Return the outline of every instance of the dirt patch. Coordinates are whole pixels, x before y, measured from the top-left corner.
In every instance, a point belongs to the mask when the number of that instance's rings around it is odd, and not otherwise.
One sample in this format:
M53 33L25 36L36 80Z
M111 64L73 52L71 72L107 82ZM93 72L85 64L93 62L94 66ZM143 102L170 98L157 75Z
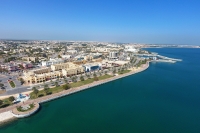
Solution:
M5 90L0 90L0 94L2 94L6 92Z

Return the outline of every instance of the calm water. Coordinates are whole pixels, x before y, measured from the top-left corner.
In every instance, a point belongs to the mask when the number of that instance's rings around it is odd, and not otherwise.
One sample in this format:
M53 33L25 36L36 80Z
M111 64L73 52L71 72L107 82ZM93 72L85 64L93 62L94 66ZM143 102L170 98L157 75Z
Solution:
M21 119L0 127L0 133L64 133L62 132L74 133L136 133L150 132L155 133L185 133L200 132L200 53L200 49L148 49L151 51L156 52L171 57L184 59L182 60L184 61L173 64L167 63L151 63L150 67L144 72L97 87L81 92L44 104L39 112L33 116L25 119Z

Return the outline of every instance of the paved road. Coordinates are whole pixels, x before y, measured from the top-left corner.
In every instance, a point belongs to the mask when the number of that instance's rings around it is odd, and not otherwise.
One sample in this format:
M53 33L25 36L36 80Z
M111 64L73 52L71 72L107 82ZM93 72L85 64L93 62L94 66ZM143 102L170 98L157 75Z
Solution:
M66 83L65 82L63 78L59 79L59 82L57 79L51 80L54 82L48 81L44 83L34 84L30 86L22 86L20 82L20 81L17 80L17 73L13 73L15 74L3 74L5 75L0 74L0 80L2 80L1 83L4 83L6 90L7 91L3 94L0 94L0 96L2 96L11 95L23 92L26 92L32 90L33 86L34 87L38 88L36 89L43 88L46 83L49 87L56 85L55 84L55 82L58 82L59 85ZM15 88L11 88L8 82L6 81L10 78L15 82L16 86ZM84 79L89 79L87 78L89 77L85 76L89 74L91 79L92 78L95 76L93 76L94 72L87 72L89 73L82 74L82 77L83 75ZM112 67L111 69L106 69L102 70L105 74L106 70L108 74L109 73L113 72L114 69ZM135 66L140 60L141 59L137 59L135 63L133 65ZM116 71L118 72L120 68L121 67L115 67ZM77 76L77 79L79 82L81 75L78 75ZM98 77L100 74L100 72L96 71L95 72ZM71 80L70 77L66 77L66 80ZM103 73L102 75L104 75Z

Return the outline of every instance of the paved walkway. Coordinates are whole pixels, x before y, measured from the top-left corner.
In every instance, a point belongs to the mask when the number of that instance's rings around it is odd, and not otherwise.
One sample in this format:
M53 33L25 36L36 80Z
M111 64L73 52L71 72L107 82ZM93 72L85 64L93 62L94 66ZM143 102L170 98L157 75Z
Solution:
M52 94L53 95L49 95L35 99L31 99L25 102L24 103L25 104L30 104L35 102L40 103L42 103L56 99L70 94L77 92L93 87L113 81L124 77L129 76L136 73L146 70L149 66L149 63L145 64L144 64L139 68L132 71L131 72L120 75L107 79L93 82L94 83L89 84L74 88L68 89L70 90L65 90L61 92ZM23 103L20 103L16 104L9 106L5 108L2 108L0 109L0 113L12 110L18 106L24 105L23 104Z

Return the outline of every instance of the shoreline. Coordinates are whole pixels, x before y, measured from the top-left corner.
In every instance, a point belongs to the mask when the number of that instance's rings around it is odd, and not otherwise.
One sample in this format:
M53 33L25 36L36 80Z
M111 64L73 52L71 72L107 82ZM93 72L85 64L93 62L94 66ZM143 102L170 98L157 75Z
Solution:
M34 102L36 102L40 104L54 100L55 100L62 97L78 92L97 86L113 81L129 76L143 71L147 69L149 66L150 62L146 62L148 63L142 65L141 67L137 68L138 69L132 68L130 69L131 71L127 73L116 76L106 79L98 81L96 81L92 83L77 87L73 88L68 89L70 90L65 90L58 93L53 93L55 94L50 95L35 99L27 100L29 101L24 102L24 104L30 104ZM23 105L23 103L19 103L17 104L16 104L9 106L5 108L1 108L0 111L0 124L6 123L11 120L13 119L17 119L12 115L13 114L8 112L12 112L13 109L17 107L15 106L19 106ZM8 117L5 118L4 115L5 117L4 113L7 113ZM30 93L33 91L29 91ZM23 92L26 93L27 95L27 92Z

